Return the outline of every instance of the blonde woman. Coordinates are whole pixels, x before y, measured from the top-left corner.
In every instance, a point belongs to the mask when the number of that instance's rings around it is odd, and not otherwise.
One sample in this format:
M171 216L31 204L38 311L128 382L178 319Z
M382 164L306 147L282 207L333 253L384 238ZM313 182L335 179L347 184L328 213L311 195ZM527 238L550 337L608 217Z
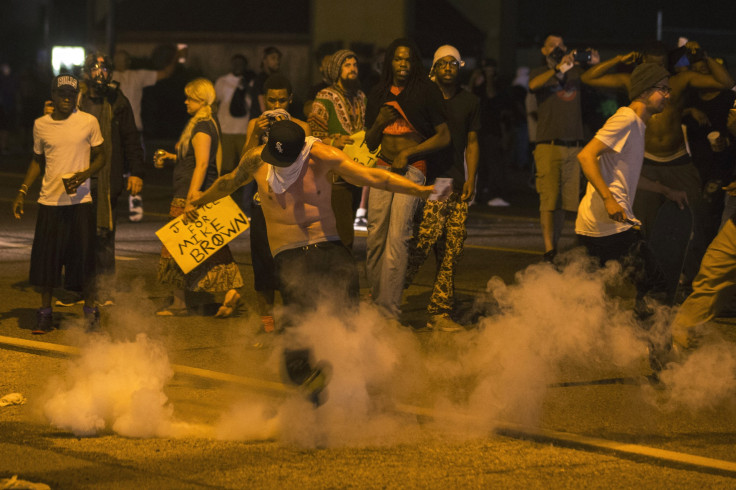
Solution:
M199 78L188 83L185 88L187 110L191 117L176 146L176 154L166 152L159 158L174 160L173 186L174 190L169 217L175 218L183 213L187 203L194 199L218 178L221 166L221 148L219 127L213 115L216 111L216 97L213 84L207 79ZM237 289L243 287L243 280L229 248L225 246L188 274L184 274L175 262L167 249L163 247L157 276L160 282L174 287L173 303L156 313L160 316L171 316L184 315L188 312L185 300L185 291L224 293L224 299L215 317L227 317L233 313L240 298Z

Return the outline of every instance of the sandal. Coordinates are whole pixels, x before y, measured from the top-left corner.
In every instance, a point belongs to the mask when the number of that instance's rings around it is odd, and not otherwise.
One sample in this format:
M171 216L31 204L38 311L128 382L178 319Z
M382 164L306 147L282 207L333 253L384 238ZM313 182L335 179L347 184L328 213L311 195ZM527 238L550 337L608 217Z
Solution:
M234 290L227 291L227 293L223 302L214 316L218 318L226 318L232 315L236 310L240 300L241 296L238 292Z
M165 307L155 312L156 316L169 317L180 317L189 315L189 311L187 307L179 308Z

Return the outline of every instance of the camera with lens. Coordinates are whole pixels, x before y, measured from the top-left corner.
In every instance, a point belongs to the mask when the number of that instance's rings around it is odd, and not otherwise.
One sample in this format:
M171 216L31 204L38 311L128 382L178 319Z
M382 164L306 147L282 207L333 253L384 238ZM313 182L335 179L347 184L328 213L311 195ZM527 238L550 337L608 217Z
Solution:
M567 53L558 46L554 48L554 49L548 56L558 65L566 54Z
M575 50L574 52L573 59L574 57L574 62L585 63L590 63L592 54L591 50Z

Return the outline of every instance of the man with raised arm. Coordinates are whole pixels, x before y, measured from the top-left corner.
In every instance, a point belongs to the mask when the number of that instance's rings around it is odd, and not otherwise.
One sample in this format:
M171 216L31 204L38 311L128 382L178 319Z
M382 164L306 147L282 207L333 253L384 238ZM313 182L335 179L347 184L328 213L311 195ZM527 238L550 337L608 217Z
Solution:
M704 56L711 74L707 75L693 71L679 71L669 78L670 93L669 102L661 113L654 115L647 124L645 138L645 150L642 168L633 211L642 223L642 233L648 240L660 206L667 200L676 201L682 209L686 203L696 212L695 237L685 262L685 274L689 279L694 275L704 251L697 214L701 192L701 184L698 172L687 151L681 125L688 94L697 89L729 89L735 83L724 67L708 57ZM615 65L633 63L638 57L631 53L601 63L584 73L581 78L586 84L597 87L625 90L631 87L631 75L624 73L608 73ZM642 57L645 62L655 62L664 65L667 60L667 53L663 46L654 46L644 50ZM698 49L695 44L691 44L692 49Z
M575 213L579 203L580 168L576 158L583 145L584 135L581 100L581 75L583 69L576 57L576 51L568 51L561 35L551 34L546 37L540 50L544 58L543 65L531 71L528 88L536 99L538 110L537 133L534 157L536 164L536 189L539 195L540 224L544 243L544 260L552 263L557 253L557 245L563 229L566 213ZM594 64L600 61L597 52L591 49L587 63Z

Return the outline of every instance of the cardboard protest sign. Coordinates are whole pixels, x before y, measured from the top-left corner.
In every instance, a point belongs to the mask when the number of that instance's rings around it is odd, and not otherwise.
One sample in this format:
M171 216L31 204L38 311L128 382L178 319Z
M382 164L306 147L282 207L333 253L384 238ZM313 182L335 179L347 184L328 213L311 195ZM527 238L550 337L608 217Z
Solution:
M380 145L376 150L371 152L368 148L365 142L365 131L361 131L349 136L355 141L353 143L345 145L343 151L355 161L367 167L374 167L376 164L377 156L380 151Z
M249 223L247 218L235 202L229 196L198 208L199 216L197 220L183 224L184 215L175 218L156 232L157 236L170 253L184 273L188 273L248 228Z

